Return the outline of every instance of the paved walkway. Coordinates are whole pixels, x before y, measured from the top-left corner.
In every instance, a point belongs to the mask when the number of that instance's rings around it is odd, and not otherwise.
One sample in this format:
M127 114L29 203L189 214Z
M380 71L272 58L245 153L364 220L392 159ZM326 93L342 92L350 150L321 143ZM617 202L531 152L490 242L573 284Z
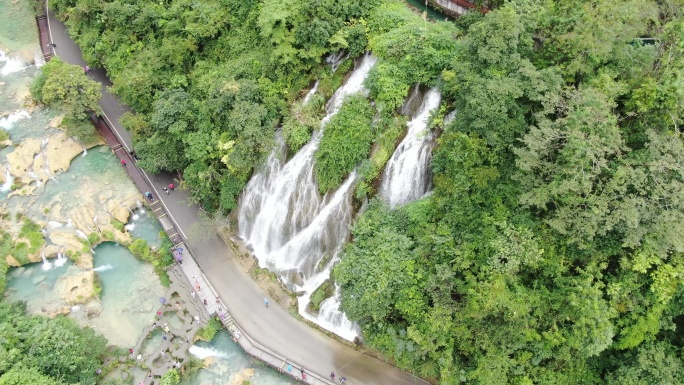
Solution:
M161 189L171 183L177 184L172 174L149 174L141 170L141 174L149 184L155 196L168 215L169 222L175 224L179 235L196 260L197 270L203 272L203 277L221 299L221 303L230 313L230 319L224 323L233 331L240 330L240 338L236 338L246 352L276 367L285 367L288 362L295 368L306 367L308 383L330 383L326 376L334 370L338 377L345 376L348 384L381 384L404 385L425 382L384 362L357 351L311 328L291 315L288 310L276 305L274 300L269 308L264 306L263 299L267 295L249 276L242 268L231 249L216 236L208 240L198 241L188 239L186 235L191 225L199 220L199 208L195 205L188 204L188 192L177 190L166 196ZM94 69L90 77L102 84L102 97L100 104L105 119L123 146L126 154L132 149L131 135L119 123L120 116L127 111L107 90L111 83L103 69ZM50 41L55 44L54 51L64 61L81 66L85 65L80 50L68 35L64 25L49 12ZM191 268L191 257L183 262L183 271ZM191 271L190 278L200 276Z

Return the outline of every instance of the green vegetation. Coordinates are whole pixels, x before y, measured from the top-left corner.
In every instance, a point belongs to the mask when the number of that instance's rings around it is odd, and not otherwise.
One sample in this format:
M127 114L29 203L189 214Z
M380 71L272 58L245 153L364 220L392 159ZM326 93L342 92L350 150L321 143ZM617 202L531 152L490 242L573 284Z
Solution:
M121 232L124 232L125 224L113 218L111 219L110 220L110 225L116 229Z
M335 271L335 278L342 288L342 308L350 318L359 321L368 344L393 358L400 366L441 383L506 384L597 384L680 383L684 380L682 353L684 320L684 286L680 277L684 262L680 235L684 228L684 202L679 191L684 181L684 144L681 135L684 84L672 82L684 68L682 2L603 1L589 7L586 2L541 2L512 1L482 16L476 15L458 19L461 37L442 74L441 87L458 112L455 121L444 130L433 158L434 192L428 198L394 210L375 200L354 226L353 240ZM655 37L655 44L643 44L638 37ZM393 97L376 95L391 106Z
M171 369L162 376L160 383L162 385L175 385L179 383L180 383L181 378L178 369Z
M11 304L0 302L0 326L0 339L3 343L0 347L0 384L72 384L76 383L91 384L96 382L95 371L99 368L106 352L106 340L87 328L81 329L74 320L66 317L59 317L52 319L46 317L27 315L25 305L21 303Z
M4 143L1 143L6 141L9 140L9 134L8 132L4 130L0 130L0 144L0 148L3 148L5 146Z
M378 122L378 128L381 133L376 142L377 146L372 153L369 159L364 160L359 167L359 180L356 186L356 198L360 200L368 196L374 196L376 192L375 182L380 178L380 173L392 155L397 144L402 135L406 130L406 118L401 116L392 116L388 114L383 114Z
M205 341L211 341L214 337L217 332L223 328L221 321L216 317L212 317L206 325L199 329L195 335L199 339Z
M19 236L20 238L24 238L28 240L31 247L28 249L28 253L33 254L39 251L40 249L45 243L41 229L39 225L35 223L28 219L24 219L24 222L20 231Z
M88 78L81 67L62 62L59 58L55 57L42 67L41 73L33 81L30 88L33 98L43 104L57 108L64 116L63 125L66 129L68 135L85 144L95 143L98 137L89 119L89 113L98 110L98 102L101 96L100 84Z
M347 174L352 171L357 164L368 156L374 135L372 124L373 112L370 103L366 98L360 95L352 95L345 99L339 111L327 124L318 149L315 155L316 162L314 168L318 183L319 191L323 194L329 190L337 188L342 182Z
M164 232L163 231L159 233L162 239L161 246L153 251L144 239L135 239L131 244L126 245L133 255L142 260L151 263L154 268L155 273L159 276L161 284L167 288L170 284L170 280L166 272L166 268L174 262L170 249L173 245Z
M288 103L294 100L302 89L312 83L326 54L346 48L356 56L365 50L367 39L362 21L382 0L346 0L343 7L335 0L320 0L312 7L308 0L281 1L275 0L214 0L198 3L187 0L171 0L164 3L118 0L95 4L87 0L58 0L51 3L81 47L88 64L106 68L114 84L112 90L136 112L126 118L124 124L132 130L135 148L141 159L139 165L149 171L182 171L193 202L201 203L207 210L231 210L254 168L272 150L276 125L289 110ZM293 130L291 149L303 144L307 130ZM330 90L334 90L336 78L342 80L343 72L327 78Z
M312 310L316 312L320 310L320 305L324 300L333 296L335 291L335 286L333 280L327 279L312 293L310 306Z

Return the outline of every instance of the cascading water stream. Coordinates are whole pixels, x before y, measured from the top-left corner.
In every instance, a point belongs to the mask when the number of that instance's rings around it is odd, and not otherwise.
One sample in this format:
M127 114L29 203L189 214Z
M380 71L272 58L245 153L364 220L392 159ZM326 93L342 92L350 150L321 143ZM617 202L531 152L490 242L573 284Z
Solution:
M10 165L8 165L4 167L5 180L1 187L0 188L0 192L8 192L11 188L13 184L14 180L14 179L10 173L9 166Z
M355 173L351 174L339 189L320 198L314 176L314 155L319 144L325 124L337 113L345 97L349 95L364 92L363 82L377 59L367 54L344 85L338 89L327 104L328 115L321 121L321 130L315 132L310 141L288 162L284 163L284 142L279 138L280 146L269 157L265 170L254 175L244 190L240 203L238 218L240 236L250 245L261 266L274 271L291 289L306 293L300 297L300 314L347 339L353 339L357 334L353 326L339 310L313 317L305 310L312 291L329 276L329 271L348 235L352 216L350 197L351 188L355 179ZM329 317L344 319L344 323L324 320Z
M408 124L408 132L389 160L383 174L380 190L381 196L393 207L408 203L421 197L430 189L430 180L429 167L434 136L426 129L431 112L439 106L441 95L437 89L430 89L424 99L417 114Z

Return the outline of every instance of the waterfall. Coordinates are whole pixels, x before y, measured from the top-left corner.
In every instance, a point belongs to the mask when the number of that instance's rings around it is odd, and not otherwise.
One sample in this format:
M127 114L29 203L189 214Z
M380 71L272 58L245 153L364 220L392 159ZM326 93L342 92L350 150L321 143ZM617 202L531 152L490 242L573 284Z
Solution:
M44 251L41 251L41 258L43 262L42 267L43 270L50 270L52 266L52 264L46 259Z
M30 118L30 114L25 110L21 110L13 113L5 117L0 119L0 128L7 130L11 129L16 122L22 119L26 119Z
M426 129L431 112L439 106L441 95L439 91L433 88L426 95L417 114L408 124L408 131L405 137L395 151L385 167L380 188L380 195L393 207L410 202L423 196L430 188L430 182L429 166L434 136Z
M60 251L61 252L58 252L56 260L54 261L54 265L57 267L65 266L63 265L66 263L67 259L64 253Z
M252 247L261 267L266 267L278 274L283 282L294 290L305 292L299 308L301 315L318 322L305 311L311 292L329 276L329 271L348 235L352 216L350 197L356 174L352 173L338 190L320 197L314 176L314 155L320 141L325 124L337 113L345 97L352 94L364 92L363 82L377 59L367 54L344 85L337 90L327 104L327 116L321 121L321 129L314 133L311 140L288 162L284 163L283 140L279 137L279 147L269 156L265 169L253 176L245 188L240 203L238 214L239 235ZM353 325L348 321L320 325L346 338L355 336L356 332L340 328Z
M315 93L317 90L319 83L319 81L317 80L314 85L308 92L304 98L302 104L304 105L308 103L308 102Z
M206 348L200 347L196 345L192 345L188 350L189 353L200 359L204 359L208 357L227 357L227 354L213 348Z
M0 192L6 192L10 190L13 184L14 180L14 179L11 175L9 170L9 166L5 166L5 181L0 188Z
M4 51L0 50L0 62L4 62L5 64L0 70L0 75L5 76L11 73L20 71L28 67L21 58L17 55L8 56Z

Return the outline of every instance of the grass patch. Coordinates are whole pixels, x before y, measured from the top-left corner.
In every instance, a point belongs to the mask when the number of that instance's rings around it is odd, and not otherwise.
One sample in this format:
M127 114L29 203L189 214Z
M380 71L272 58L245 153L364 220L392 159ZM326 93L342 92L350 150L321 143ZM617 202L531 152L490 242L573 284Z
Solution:
M29 254L33 254L37 252L45 243L41 229L39 225L28 219L25 219L20 232L19 237L27 239L29 243L28 252Z
M14 247L11 252L11 255L22 265L29 263L28 255L29 245L24 242L19 242L14 245Z
M110 225L119 231L123 233L125 224L113 218L110 221Z

